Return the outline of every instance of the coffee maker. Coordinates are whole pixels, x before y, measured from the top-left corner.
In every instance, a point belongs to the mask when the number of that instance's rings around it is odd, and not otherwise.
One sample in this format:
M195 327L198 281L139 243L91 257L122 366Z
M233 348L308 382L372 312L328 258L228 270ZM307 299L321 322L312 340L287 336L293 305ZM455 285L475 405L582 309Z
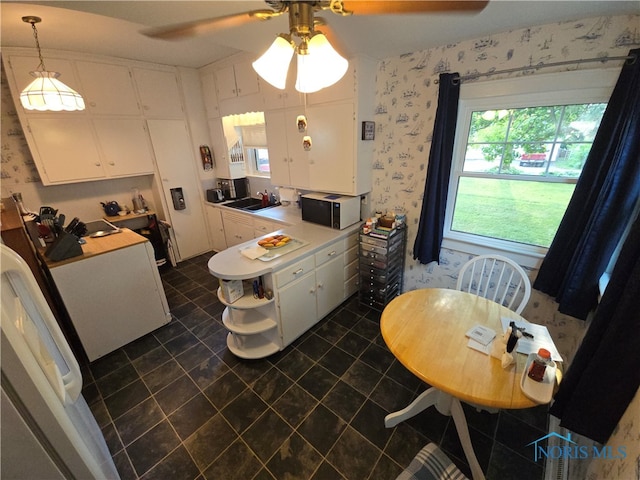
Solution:
M222 192L224 200L237 199L244 198L249 196L248 187L248 180L245 176L241 178L233 179L229 179L219 178L217 181L217 186Z

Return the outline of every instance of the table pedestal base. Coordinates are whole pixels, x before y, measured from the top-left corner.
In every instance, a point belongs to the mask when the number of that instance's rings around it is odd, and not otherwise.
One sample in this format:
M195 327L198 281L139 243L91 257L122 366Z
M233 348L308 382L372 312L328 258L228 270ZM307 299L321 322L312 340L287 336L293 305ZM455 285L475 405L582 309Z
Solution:
M436 406L437 411L444 415L452 416L461 444L469 465L474 480L484 480L484 475L476 457L471 442L467 422L460 401L456 398L439 390L435 387L431 387L416 398L413 402L403 409L396 412L391 413L385 417L385 428L391 428L432 406Z

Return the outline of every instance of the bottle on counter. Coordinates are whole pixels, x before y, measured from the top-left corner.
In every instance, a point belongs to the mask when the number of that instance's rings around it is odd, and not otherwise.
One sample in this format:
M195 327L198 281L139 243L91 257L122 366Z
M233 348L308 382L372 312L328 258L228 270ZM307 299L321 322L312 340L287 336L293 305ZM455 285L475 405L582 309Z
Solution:
M530 366L528 373L528 377L537 382L542 382L546 371L546 367L550 364L551 358L550 352L546 349L540 348L537 354L533 360Z

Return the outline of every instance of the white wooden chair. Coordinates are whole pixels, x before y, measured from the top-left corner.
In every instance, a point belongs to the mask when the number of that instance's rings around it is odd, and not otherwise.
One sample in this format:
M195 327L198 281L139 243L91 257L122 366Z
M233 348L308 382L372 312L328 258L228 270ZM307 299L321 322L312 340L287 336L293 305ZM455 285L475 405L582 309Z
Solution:
M519 265L509 258L498 255L480 255L470 260L462 266L458 276L456 289L487 298L503 305L519 314L523 311L531 295L531 283L525 271Z

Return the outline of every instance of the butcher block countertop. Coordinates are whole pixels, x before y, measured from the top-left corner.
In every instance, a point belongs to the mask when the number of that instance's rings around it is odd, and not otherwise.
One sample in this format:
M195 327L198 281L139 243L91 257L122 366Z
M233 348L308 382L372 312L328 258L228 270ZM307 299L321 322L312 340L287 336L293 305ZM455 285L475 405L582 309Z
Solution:
M121 228L121 232L97 238L83 237L86 241L86 244L81 245L84 254L56 262L50 261L44 254L48 246L46 247L39 247L38 249L48 268L54 268L63 265L79 261L98 255L103 254L149 241L146 238L126 228Z

